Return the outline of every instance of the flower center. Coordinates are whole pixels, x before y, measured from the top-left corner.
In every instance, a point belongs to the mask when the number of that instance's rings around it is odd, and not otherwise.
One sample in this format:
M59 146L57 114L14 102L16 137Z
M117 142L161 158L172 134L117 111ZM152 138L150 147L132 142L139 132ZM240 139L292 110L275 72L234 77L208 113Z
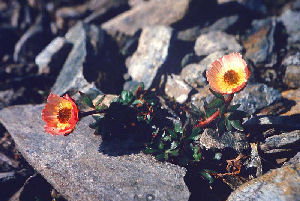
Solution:
M238 83L239 79L239 76L237 72L233 70L231 70L227 71L224 75L224 79L225 83L230 84L228 85L233 85Z
M67 123L71 117L71 109L69 108L61 108L58 113L58 119L60 123Z

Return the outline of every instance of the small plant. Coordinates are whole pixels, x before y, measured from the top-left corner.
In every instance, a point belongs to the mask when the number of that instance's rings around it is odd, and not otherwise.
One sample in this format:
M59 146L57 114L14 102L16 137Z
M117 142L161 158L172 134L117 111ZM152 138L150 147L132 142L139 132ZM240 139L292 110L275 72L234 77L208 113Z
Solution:
M226 131L238 130L243 132L242 119L246 114L238 109L240 105L230 105L235 93L241 90L245 87L250 76L250 72L245 62L239 53L231 53L220 58L211 64L206 74L210 87L210 91L214 95L214 99L209 103L205 103L203 111L192 105L191 108L183 107L183 111L180 119L176 119L168 117L168 112L163 108L159 98L154 92L144 89L143 83L139 83L133 91L129 91L125 90L107 106L102 103L104 99L105 95L94 104L90 97L80 91L83 102L93 110L86 112L79 112L73 100L67 95L62 98L52 94L49 95L45 108L42 112L43 120L46 122L45 131L54 134L68 134L73 130L79 118L89 115L93 116L94 122L90 124L90 128L95 129L95 134L100 134L103 140L111 140L115 139L122 140L129 138L133 139L138 143L142 143L144 153L154 155L158 161L169 161L183 166L194 165L200 166L199 174L212 184L214 176L221 176L214 170L208 169L206 163L212 161L219 162L222 156L218 152L212 157L208 155L201 148L199 144L199 139L205 127L217 128L220 136Z

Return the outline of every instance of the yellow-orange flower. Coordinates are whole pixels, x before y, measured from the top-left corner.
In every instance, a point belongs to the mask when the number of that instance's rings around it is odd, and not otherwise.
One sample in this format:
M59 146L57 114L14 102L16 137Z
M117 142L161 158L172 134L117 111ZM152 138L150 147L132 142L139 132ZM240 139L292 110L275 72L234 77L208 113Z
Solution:
M42 111L42 118L46 123L45 127L44 127L46 132L56 135L60 135L67 134L73 131L78 121L78 109L74 101L66 94L65 96L61 97L52 93L51 92L47 99L47 102L44 109Z
M220 58L213 62L210 66L208 71L206 71L206 76L210 86L214 91L224 94L231 94L239 91L245 87L249 78L251 74L247 66L246 62L242 58L241 54L237 53L231 53Z

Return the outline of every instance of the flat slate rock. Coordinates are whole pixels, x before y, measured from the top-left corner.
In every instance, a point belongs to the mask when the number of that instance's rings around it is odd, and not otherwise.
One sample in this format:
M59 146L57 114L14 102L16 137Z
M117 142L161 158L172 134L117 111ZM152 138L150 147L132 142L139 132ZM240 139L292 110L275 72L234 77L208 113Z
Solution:
M300 194L300 177L299 173L300 169L300 163L296 163L290 165L284 166L280 168L272 170L268 172L262 176L255 179L249 181L242 185L230 195L227 201L241 201L239 200L248 201L265 201L269 200L276 201L298 201Z
M44 105L31 106L33 105L25 105L6 108L0 111L0 120L12 136L19 150L27 161L41 174L68 200L176 200L189 200L189 192L187 187L184 182L185 169L172 164L159 162L149 155L145 155L141 153L118 156L113 156L105 155L99 151L99 145L102 141L100 136L93 135L93 130L87 126L93 121L91 117L83 118L78 124L74 132L67 136L55 136L45 133L43 128L44 124L41 118L41 111Z

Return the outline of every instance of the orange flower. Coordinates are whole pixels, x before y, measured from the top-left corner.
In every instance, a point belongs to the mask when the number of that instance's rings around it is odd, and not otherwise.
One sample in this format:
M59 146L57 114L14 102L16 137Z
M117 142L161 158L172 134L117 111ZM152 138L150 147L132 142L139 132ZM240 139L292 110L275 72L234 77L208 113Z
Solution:
M78 109L74 101L66 94L65 96L61 97L52 93L51 92L47 99L47 102L44 109L42 111L42 118L46 123L45 127L44 127L46 132L56 135L68 134L74 130L75 126L78 121Z
M239 91L245 87L248 80L251 74L247 66L246 62L242 58L241 53L231 53L220 58L215 61L211 64L209 69L206 73L207 80L211 88L215 91L224 94L231 94Z

